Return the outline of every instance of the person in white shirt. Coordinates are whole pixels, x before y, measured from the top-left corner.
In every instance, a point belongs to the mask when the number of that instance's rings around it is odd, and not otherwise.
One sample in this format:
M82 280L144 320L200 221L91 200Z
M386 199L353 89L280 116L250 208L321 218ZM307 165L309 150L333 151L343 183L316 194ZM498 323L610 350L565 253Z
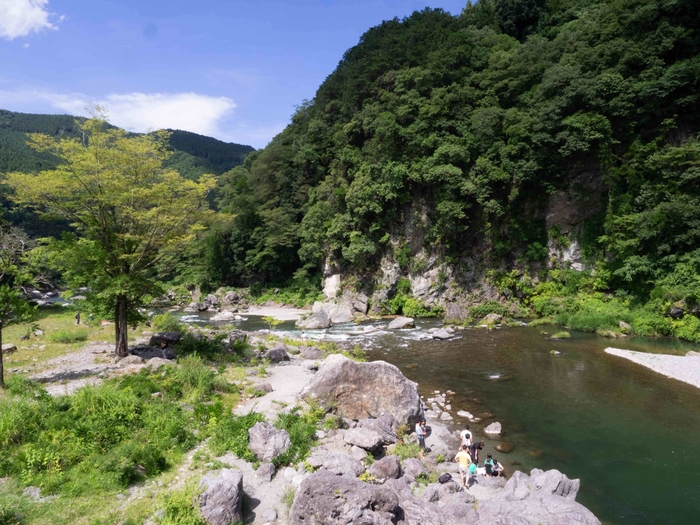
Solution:
M461 446L467 446L467 447L472 444L473 437L472 432L468 429L470 429L470 425L466 425L464 431L463 429L460 433L461 440Z

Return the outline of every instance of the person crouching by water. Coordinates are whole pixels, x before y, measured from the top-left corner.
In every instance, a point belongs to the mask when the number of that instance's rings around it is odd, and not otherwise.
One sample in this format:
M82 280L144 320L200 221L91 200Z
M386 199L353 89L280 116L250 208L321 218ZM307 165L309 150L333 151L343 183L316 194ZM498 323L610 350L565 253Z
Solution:
M415 430L418 440L419 446L421 450L421 456L422 456L426 447L425 440L428 434L428 427L426 426L426 422L425 418L421 418L419 422L416 425Z
M498 462L496 458L493 458L491 454L487 454L487 458L484 462L485 474L487 476L491 476L496 477L501 476L505 476L504 467Z
M461 449L456 455L454 459L458 464L459 472L461 480L462 486L466 489L468 489L468 482L471 475L470 469L472 465L474 465L470 454L467 449L467 445L462 445Z

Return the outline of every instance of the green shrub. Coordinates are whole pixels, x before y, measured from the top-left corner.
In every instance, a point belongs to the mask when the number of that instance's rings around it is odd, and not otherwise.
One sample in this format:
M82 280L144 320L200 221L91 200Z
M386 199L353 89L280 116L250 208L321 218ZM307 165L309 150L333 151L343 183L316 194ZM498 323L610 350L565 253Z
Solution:
M287 431L290 437L291 445L287 452L273 459L273 462L277 468L282 466L303 461L307 458L311 448L315 442L315 434L317 427L325 412L317 407L313 407L309 410L300 414L298 406L287 413L279 413L274 426Z
M204 337L198 334L186 333L178 343L177 347L179 355L197 355L210 360L217 360L222 361L231 360L235 360L243 355L246 345L241 343L234 345L233 352L229 352L222 340L226 338L225 334L218 334L212 338Z
M421 450L420 446L416 443L412 443L398 442L395 446L391 454L399 457L400 461L410 458L416 458L420 456Z
M18 510L9 506L4 504L0 504L0 525L21 525L24 523L22 515Z
M263 415L255 412L251 412L243 416L237 417L229 413L223 416L217 423L214 429L212 438L210 442L210 447L213 453L218 456L224 454L229 451L233 453L237 456L250 462L256 462L256 458L249 448L249 439L248 430L257 423L265 420Z
M167 493L161 498L162 502L162 516L158 522L161 525L206 525L206 522L199 511L194 504L199 493L196 484L189 484L185 488Z
M158 314L151 319L151 325L154 330L161 332L181 332L185 330L185 326L180 321L178 317L170 313Z
M54 332L49 335L49 340L54 343L67 344L86 341L88 338L88 332L85 330L75 329L77 330L61 330Z
M552 337L554 339L567 339L571 337L570 333L566 331L560 331L555 333Z

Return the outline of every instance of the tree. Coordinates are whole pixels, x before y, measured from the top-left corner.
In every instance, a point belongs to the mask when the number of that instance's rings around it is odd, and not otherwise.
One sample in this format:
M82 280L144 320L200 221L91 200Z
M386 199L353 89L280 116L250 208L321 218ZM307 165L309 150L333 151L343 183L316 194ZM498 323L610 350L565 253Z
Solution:
M28 280L28 274L26 270L26 257L31 244L25 233L18 229L0 225L0 388L4 388L4 369L2 345L3 341L2 332L5 327L30 320L35 310L25 299L20 286Z
M75 231L49 243L49 252L71 286L88 286L88 298L94 304L108 309L114 317L116 338L115 352L120 357L128 354L128 326L140 318L137 309L148 295L160 292L156 272L157 263L170 253L182 250L194 237L207 213L206 197L215 184L213 176L204 174L198 181L186 180L176 171L164 168L163 163L172 155L167 149L168 133L163 131L146 135L133 135L108 125L100 108L96 108L92 119L76 123L80 137L59 140L40 134L30 134L30 146L38 151L52 154L61 161L57 168L33 174L12 173L7 176L7 182L14 190L13 200L20 204L35 208L46 216L59 216L68 219Z

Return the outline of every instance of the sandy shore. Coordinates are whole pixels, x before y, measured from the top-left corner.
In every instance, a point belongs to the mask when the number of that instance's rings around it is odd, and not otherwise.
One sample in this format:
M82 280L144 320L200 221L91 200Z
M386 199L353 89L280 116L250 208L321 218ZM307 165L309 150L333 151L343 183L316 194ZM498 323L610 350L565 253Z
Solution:
M656 372L664 375L690 384L700 388L700 356L681 356L661 354L653 354L613 348L606 348L604 352L624 358L646 367Z
M299 319L304 315L309 313L309 311L290 307L274 307L252 306L242 315L268 316L272 316L278 319L286 321Z

